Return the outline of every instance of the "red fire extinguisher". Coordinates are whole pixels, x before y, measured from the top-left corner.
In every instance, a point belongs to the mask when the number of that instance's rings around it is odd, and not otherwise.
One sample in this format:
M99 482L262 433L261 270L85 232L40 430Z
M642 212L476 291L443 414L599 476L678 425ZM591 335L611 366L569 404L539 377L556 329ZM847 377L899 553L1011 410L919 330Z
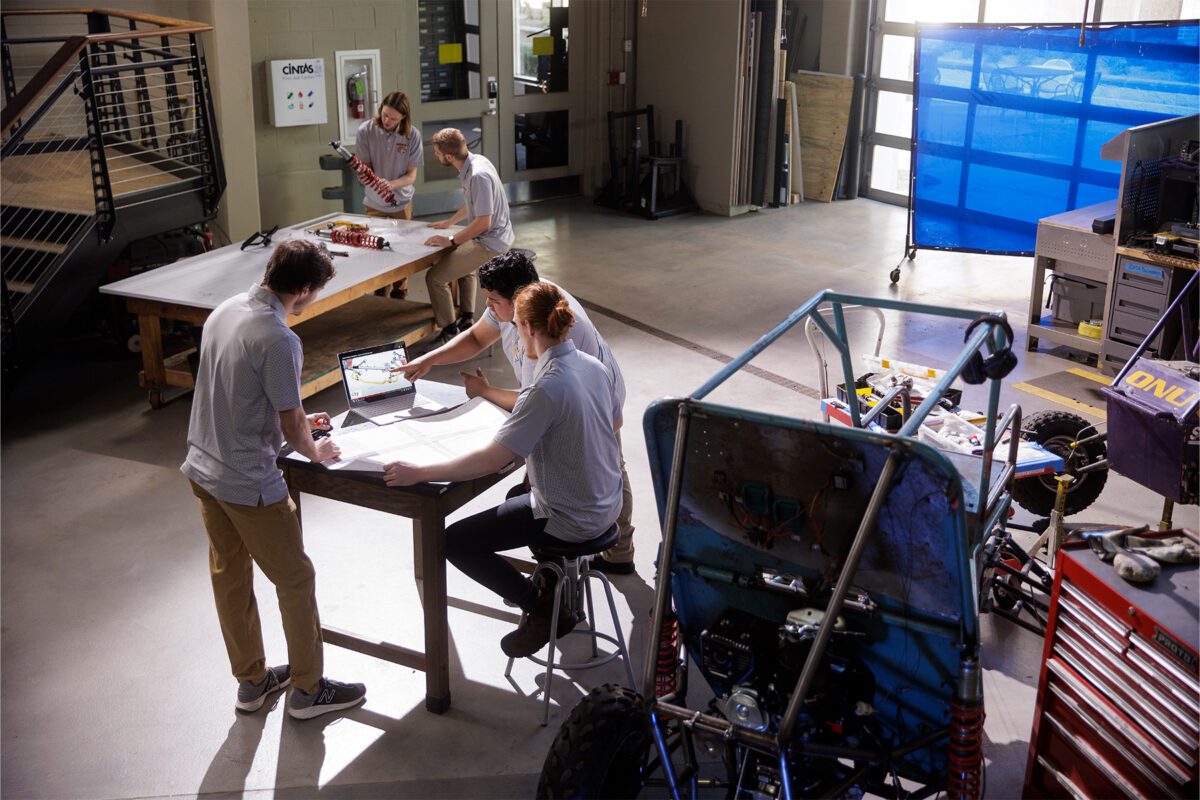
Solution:
M364 68L347 79L347 99L351 116L355 119L365 119L367 115L366 110L367 88L367 73Z

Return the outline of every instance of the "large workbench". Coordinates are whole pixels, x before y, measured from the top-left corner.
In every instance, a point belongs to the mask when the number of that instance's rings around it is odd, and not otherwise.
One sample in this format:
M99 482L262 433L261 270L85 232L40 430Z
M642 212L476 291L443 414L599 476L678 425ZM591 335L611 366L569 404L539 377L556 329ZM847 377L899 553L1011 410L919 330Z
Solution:
M268 246L252 246L243 251L234 244L101 287L101 292L125 298L128 310L138 318L143 368L139 378L153 408L161 406L167 388L193 389L195 380L187 362L188 350L168 356L164 350L161 320L176 320L200 325L221 302L261 282L268 259L276 244L291 238L319 239L304 230L338 218L369 225L372 233L385 237L391 249L377 250L338 244L329 247L349 254L333 260L338 273L322 291L317 301L301 315L287 318L304 343L305 357L301 394L304 398L340 381L336 353L389 340L402 340L411 345L435 330L430 306L375 296L374 291L433 266L443 249L423 245L431 232L424 222L386 219L338 213L277 230Z

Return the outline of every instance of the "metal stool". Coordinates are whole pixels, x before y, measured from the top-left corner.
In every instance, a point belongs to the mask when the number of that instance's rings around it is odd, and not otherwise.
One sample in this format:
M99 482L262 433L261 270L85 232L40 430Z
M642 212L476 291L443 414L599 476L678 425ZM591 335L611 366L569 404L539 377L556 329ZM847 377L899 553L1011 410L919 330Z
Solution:
M618 657L623 657L629 686L634 687L634 676L613 596L610 582L604 574L590 568L590 557L612 547L618 539L618 529L616 523L602 535L590 541L577 543L565 542L548 547L540 546L535 554L539 561L533 575L535 582L539 572L546 571L557 577L550 631L549 651L545 661L534 654L526 658L545 668L543 726L548 725L551 683L554 670L588 669L605 665ZM555 660L555 638L560 612L578 614L586 602L586 627L568 633L591 637L591 659L578 663L563 663ZM598 580L604 588L614 627L614 635L600 632L596 628L589 580ZM616 651L602 655L597 647L600 639L616 645ZM515 659L510 657L504 675L511 680L511 672Z

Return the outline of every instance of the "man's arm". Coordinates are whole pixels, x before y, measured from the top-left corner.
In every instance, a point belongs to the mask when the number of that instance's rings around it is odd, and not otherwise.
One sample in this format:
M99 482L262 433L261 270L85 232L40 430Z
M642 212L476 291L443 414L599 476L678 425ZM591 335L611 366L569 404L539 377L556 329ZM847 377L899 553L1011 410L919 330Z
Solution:
M407 486L422 482L437 481L447 481L451 482L468 480L495 473L515 459L516 455L501 445L493 441L483 448L452 460L433 465L419 466L400 461L389 463L384 470L385 483L390 486Z
M511 413L519 396L518 391L492 386L481 369L477 368L474 375L466 372L460 372L466 393L470 398L481 397Z
M500 338L499 330L479 319L468 330L455 336L450 342L394 370L402 372L407 380L413 381L425 376L433 366L458 363L468 360L477 355Z
M400 189L415 183L418 169L416 165L409 167L407 172L394 180L388 181L388 185L394 189Z
M281 427L286 442L294 450L314 462L319 463L336 458L340 455L340 450L329 437L314 442L311 433L313 421L306 415L302 406L294 409L279 412Z
M488 230L491 225L491 215L477 217L468 225L454 234L454 244L461 245L481 234ZM435 235L426 241L426 246L450 246L451 242L448 237ZM429 227L440 227L435 224Z
M436 229L445 229L455 224L466 216L467 212L465 204L457 210L450 218L437 222L428 224L428 227Z

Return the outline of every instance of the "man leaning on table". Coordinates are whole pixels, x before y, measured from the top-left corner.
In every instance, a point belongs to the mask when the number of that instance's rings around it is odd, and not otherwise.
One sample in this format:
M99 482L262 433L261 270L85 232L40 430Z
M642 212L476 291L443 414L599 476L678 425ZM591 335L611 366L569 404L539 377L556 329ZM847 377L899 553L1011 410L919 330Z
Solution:
M498 341L511 364L522 389L532 385L540 360L526 352L518 333L513 299L522 288L540 281L538 273L526 250L512 250L491 259L479 269L479 281L485 296L485 310L481 319L442 346L411 361L402 369L406 378L411 381L424 377L433 366L458 363L472 359ZM581 304L561 287L556 287L565 299L574 318L568 337L579 351L597 359L613 373L619 408L623 407L626 391L622 373L608 344L593 324ZM592 568L611 574L631 574L635 570L632 515L632 493L623 455L621 451L622 503L618 520L619 538L614 546L592 560ZM512 411L519 392L492 386L478 369L475 374L462 373L468 397L481 396L508 411ZM620 427L623 419L618 415L616 419L618 449L621 447Z
M293 718L306 719L359 705L365 698L365 687L323 678L323 642L315 594L315 570L305 552L296 509L276 462L284 440L296 451L316 463L338 458L339 450L328 437L316 442L311 431L330 426L327 413L306 414L299 395L303 354L300 339L286 324L287 316L301 314L312 305L335 271L325 246L296 238L276 244L261 284L220 304L205 322L188 433L188 453L181 468L198 500L209 541L209 565L218 618L234 677L239 681L235 709L245 712L257 711L276 693L295 684L286 709ZM253 564L275 585L290 663L268 668L253 584Z

